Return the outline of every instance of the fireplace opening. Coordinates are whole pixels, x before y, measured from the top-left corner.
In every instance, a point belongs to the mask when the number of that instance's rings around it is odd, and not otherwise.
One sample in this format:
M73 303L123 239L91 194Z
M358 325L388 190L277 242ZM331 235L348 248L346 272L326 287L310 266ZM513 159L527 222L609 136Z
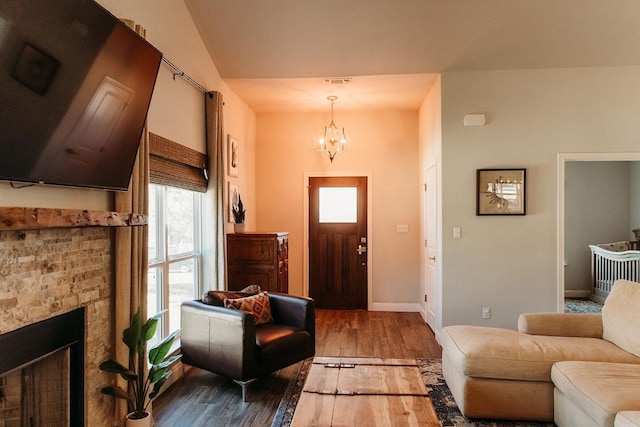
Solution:
M0 418L0 427L21 426L66 426L70 425L69 412L69 349L63 349L29 365L6 374L0 378L0 410L2 414Z
M83 307L73 311L0 335L0 415L0 427L14 427L45 425L55 427L62 426L82 426L84 422L84 341L85 311Z

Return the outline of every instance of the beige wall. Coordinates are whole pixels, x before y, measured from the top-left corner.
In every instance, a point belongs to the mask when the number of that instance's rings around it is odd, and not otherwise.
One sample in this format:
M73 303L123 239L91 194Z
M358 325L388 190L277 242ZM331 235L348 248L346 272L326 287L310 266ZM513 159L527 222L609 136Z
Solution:
M421 292L419 286L419 233L418 116L416 111L374 111L360 112L342 111L336 107L335 120L338 126L345 127L352 141L351 153L338 155L331 165L327 156L314 151L311 140L314 130L328 124L329 113L264 113L257 116L256 173L257 205L248 205L246 209L259 211L258 221L254 227L261 231L290 231L289 270L290 293L304 295L305 273L304 269L305 205L306 201L305 176L321 175L370 175L369 189L373 205L369 213L372 232L369 238L372 302L371 309L398 309L417 310ZM396 224L408 224L410 233L397 233Z
M640 83L637 78L640 68L636 67L590 69L527 70L445 73L442 78L443 109L442 190L443 245L442 256L443 324L476 324L515 328L518 314L527 311L556 311L558 299L557 270L557 169L559 152L635 152L639 151L640 129L636 124L640 108ZM476 168L527 167L527 215L515 217L475 217L475 178ZM489 124L480 128L464 128L462 121L465 113L482 112L487 114ZM482 307L492 307L493 319L481 320ZM452 239L451 230L456 226L462 228L462 239Z
M222 92L224 100L224 122L225 134L231 134L239 141L241 158L240 177L225 179L239 185L244 201L253 205L254 170L255 114L223 82L202 41L189 12L183 1L173 0L160 2L149 0L130 1L126 0L100 0L114 15L134 20L147 28L147 39L161 51L164 56L208 90ZM201 152L205 151L204 105L203 94L180 78L173 79L173 71L163 64L161 66L149 113L149 130L155 133ZM247 212L249 220L256 212Z
M147 31L146 38L171 61L208 90L222 92L225 103L224 117L225 133L231 133L240 141L242 161L239 178L232 178L243 188L252 189L254 177L255 114L223 83L200 37L184 2L179 0L170 0L159 2L151 0L99 0L100 4L117 17L131 19L145 27ZM201 152L205 152L204 109L203 94L180 77L174 80L172 69L161 63L148 117L150 131ZM106 210L112 210L112 193L100 190L86 190L38 186L15 190L6 183L0 183L0 206L49 207ZM251 205L255 205L253 192L249 191L243 198ZM249 212L249 218L256 212Z

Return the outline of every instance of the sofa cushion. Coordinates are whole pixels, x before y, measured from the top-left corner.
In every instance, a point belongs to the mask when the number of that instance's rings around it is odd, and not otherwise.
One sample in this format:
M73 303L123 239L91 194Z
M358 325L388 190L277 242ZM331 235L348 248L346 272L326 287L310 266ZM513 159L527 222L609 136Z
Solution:
M614 420L614 427L640 427L640 411L620 411L616 416Z
M256 319L255 324L258 325L273 322L273 318L271 312L269 297L267 292L260 292L259 294L252 296L242 298L230 299L224 299L224 306L227 308L249 311L254 315Z
M518 321L518 331L527 334L556 336L602 338L602 319L600 313L550 313L524 313L519 316Z
M465 375L469 377L518 380L550 381L551 368L554 362L568 360L603 361L640 364L640 359L609 342L598 338L546 336L542 335L529 335L506 329L475 326L456 325L443 328L439 338L444 352L458 369Z
M625 280L617 280L614 285L604 304L602 311L603 331L603 339L607 340L615 344L621 348L634 354L640 357L640 335L636 326L640 324L640 283L633 282Z
M640 410L640 365L615 363L566 361L557 363L552 368L551 378L556 388L574 407L578 408L593 420L595 425L613 425L616 413L623 410Z
M256 340L257 348L256 357L258 361L259 369L263 372L269 372L275 369L280 369L274 366L283 364L287 359L292 363L314 355L314 339L310 333L306 330L290 326L274 323L268 323L256 327Z

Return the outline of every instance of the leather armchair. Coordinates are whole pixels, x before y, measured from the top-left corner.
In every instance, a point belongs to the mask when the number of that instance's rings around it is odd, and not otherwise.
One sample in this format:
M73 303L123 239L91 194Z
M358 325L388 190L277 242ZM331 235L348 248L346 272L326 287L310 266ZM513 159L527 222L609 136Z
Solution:
M181 304L181 344L184 363L231 378L242 387L242 399L246 402L246 386L260 377L315 355L315 308L313 299L281 294L269 293L269 300L274 321L266 324L256 325L254 315L246 311L205 304L202 300L187 301Z

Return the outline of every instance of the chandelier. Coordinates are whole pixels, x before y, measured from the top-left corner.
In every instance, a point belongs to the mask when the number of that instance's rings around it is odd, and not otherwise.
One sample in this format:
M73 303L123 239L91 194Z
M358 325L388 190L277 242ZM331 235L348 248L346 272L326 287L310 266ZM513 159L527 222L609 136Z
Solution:
M338 153L347 153L350 142L345 132L344 128L338 128L334 122L334 103L338 96L328 96L327 98L331 103L331 120L329 125L315 131L313 141L315 150L327 154L331 162Z

